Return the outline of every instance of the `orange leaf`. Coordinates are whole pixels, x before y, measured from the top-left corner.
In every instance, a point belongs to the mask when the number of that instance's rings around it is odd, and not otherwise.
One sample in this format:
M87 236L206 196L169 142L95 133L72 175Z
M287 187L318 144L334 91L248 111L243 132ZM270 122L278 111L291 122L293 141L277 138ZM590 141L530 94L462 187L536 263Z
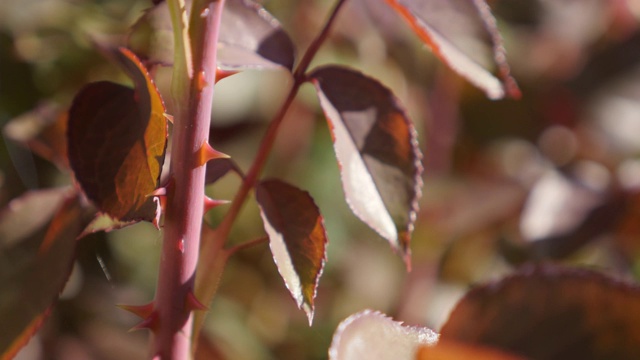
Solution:
M135 85L135 89L105 81L90 83L76 95L69 113L68 147L71 166L79 183L89 199L93 201L100 210L119 221L155 221L159 214L159 207L153 196L148 196L157 188L164 160L168 132L164 104L161 97L147 71L137 58L129 51L122 48L112 54L131 77Z

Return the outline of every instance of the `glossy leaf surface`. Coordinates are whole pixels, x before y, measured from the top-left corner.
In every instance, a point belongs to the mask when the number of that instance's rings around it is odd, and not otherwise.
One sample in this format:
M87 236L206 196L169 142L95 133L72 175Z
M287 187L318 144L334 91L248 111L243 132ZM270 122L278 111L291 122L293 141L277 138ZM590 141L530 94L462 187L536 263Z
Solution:
M368 359L393 360L414 359L417 349L422 345L435 345L438 340L438 334L427 328L406 326L392 319L381 313L370 310L366 310L353 315L342 321L334 334L329 353L329 360L351 360Z
M295 50L291 40L281 27L277 20L265 10L262 6L255 2L247 0L226 0L220 31L217 61L220 68L238 70L253 68L284 68L289 70L293 67ZM154 63L171 64L173 59L173 45L172 28L167 2L163 2L148 10L134 26L129 37L129 44L136 53ZM190 1L187 1L187 7L190 7Z
M1 238L0 285L0 323L4 324L0 333L0 359L11 359L21 347L25 345L41 325L65 284L70 273L74 259L76 239L86 225L91 214L84 209L78 196L72 194L64 200L61 196L66 190L47 190L29 193L11 204L14 209L4 210L0 216L0 232L17 234L6 226L21 221L32 233L21 232L9 245L4 241L8 238ZM24 212L32 207L36 202L43 206L43 212L37 216L24 218ZM43 203L44 199L54 201L55 206ZM45 215L53 216L45 221L42 225Z
M159 210L154 197L149 196L157 187L163 163L167 141L167 122L164 115L165 109L160 95L145 69L135 56L126 49L121 49L113 55L135 82L135 89L105 81L92 83L84 87L76 96L69 112L68 146L70 162L76 177L83 190L101 211L120 221L136 221L140 220L155 221Z
M519 97L520 93L515 82L511 77L500 35L497 30L495 20L485 0L387 0L391 7L405 19L416 33L442 61L449 65L452 69L485 92L490 99L498 99L507 95L513 97Z
M314 300L319 280L325 263L327 238L323 219L317 207L309 194L293 186L278 180L267 180L260 183L256 189L256 198L259 205L265 229L269 237L271 251L275 262L281 275L298 306L305 311L311 324L314 310Z
M332 66L314 70L309 77L316 87L322 108L330 124L337 158L340 164L341 178L347 201L353 211L358 217L391 243L393 248L400 251L408 264L409 256L409 242L417 210L417 201L420 195L422 167L420 163L421 155L417 145L415 129L391 91L375 80L353 70Z
M621 282L592 271L566 268L548 265L526 267L516 274L498 282L478 287L468 293L457 305L441 330L442 340L451 340L493 347L534 359L635 359L640 357L640 287Z

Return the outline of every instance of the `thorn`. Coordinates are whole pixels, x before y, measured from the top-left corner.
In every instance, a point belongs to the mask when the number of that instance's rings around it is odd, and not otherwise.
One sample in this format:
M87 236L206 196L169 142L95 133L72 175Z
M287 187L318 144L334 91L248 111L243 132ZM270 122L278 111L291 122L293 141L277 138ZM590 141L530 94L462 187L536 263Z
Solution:
M230 201L226 200L216 200L209 197L205 196L204 201L204 213L206 213L210 210L218 206L223 205L230 203Z
M167 190L166 186L164 186L156 189L151 193L146 196L148 197L155 196L159 197L163 197L167 195Z
M143 319L148 318L152 314L154 310L155 302L153 301L149 303L144 305L116 305L116 306L137 316Z
M189 291L186 296L185 306L188 312L189 311L206 311L209 309L199 301L193 293L192 291Z
M223 70L219 68L217 69L216 70L216 79L215 81L216 83L223 79L236 74L240 72L239 71L229 70Z
M174 122L174 117L171 115L167 113L165 113L163 114L166 119L173 124Z
M209 143L205 141L202 145L198 151L198 162L197 166L201 166L205 164L209 161L214 159L225 158L230 158L230 156L214 149Z
M159 327L159 319L158 312L154 310L154 311L141 322L129 330L130 332L133 331L145 329L152 330L150 331L155 332Z

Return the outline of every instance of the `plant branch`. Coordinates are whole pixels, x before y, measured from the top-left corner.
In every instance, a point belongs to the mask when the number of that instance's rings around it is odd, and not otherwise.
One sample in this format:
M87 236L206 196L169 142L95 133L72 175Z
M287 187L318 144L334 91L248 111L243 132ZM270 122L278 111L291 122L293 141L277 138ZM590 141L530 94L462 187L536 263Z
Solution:
M263 243L268 242L269 238L266 236L265 236L233 246L227 249L226 250L229 257L240 251L256 246Z
M163 245L153 318L148 327L153 331L152 356L158 360L186 360L191 358L191 336L193 320L193 311L200 307L194 295L195 276L199 254L201 230L205 198L204 191L205 167L200 161L203 145L208 145L210 119L215 79L217 40L224 0L214 1L197 1L192 8L192 16L197 10L197 19L192 18L188 29L185 25L186 11L183 0L169 0L174 29L179 28L174 33L176 40L176 65L183 61L185 66L176 66L174 70L173 84L176 107L174 122L170 175L172 179L167 187ZM187 60L190 54L194 54L192 61ZM175 11L180 11L179 17Z
M203 238L201 253L199 261L200 275L196 281L196 295L206 304L210 303L215 293L221 271L215 260L220 257L220 251L228 238L231 229L250 192L254 187L267 160L276 138L278 130L288 110L296 97L301 85L307 81L306 72L311 62L317 53L320 47L327 39L331 28L342 6L347 0L338 0L321 31L311 44L293 73L293 84L284 102L270 123L262 140L254 160L231 204L230 208L220 224L212 234L205 239ZM203 323L204 314L196 314L194 334L197 335Z

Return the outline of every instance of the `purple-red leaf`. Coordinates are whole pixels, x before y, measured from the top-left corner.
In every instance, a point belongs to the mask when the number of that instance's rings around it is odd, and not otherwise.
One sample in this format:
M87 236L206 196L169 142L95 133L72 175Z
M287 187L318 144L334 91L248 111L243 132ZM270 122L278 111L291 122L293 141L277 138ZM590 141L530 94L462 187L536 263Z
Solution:
M92 200L101 211L120 221L155 221L158 215L159 207L155 198L149 195L157 188L164 158L167 141L167 122L164 115L165 109L162 99L145 68L131 52L125 49L121 49L112 55L131 77L135 85L135 89L105 81L92 83L83 88L76 96L69 112L68 141L69 161L77 179L88 198Z
M516 98L520 96L519 90L510 73L500 35L497 30L496 23L485 0L387 0L391 7L405 19L420 38L432 49L433 53L460 75L481 89L492 99L499 99L507 95ZM494 74L496 69L498 74Z
M336 153L341 169L342 182L347 202L358 217L391 243L393 248L401 252L409 266L409 244L418 205L417 201L420 195L422 167L420 163L421 155L417 145L415 129L392 92L377 81L353 70L334 66L328 66L313 71L309 77L316 87L322 108L330 124Z
M219 158L207 162L206 167L206 171L205 184L210 184L214 183L221 178L226 175L229 171L233 171L241 175L241 171L233 160L229 158Z
M305 311L311 324L313 316L316 291L326 258L326 247L327 239L322 216L310 195L304 191L278 180L261 181L256 188L256 198L259 205L265 229L269 237L271 251L279 271L298 306Z
M0 360L11 359L25 345L41 325L65 285L73 263L76 239L88 222L93 212L83 206L78 195L74 193L69 194L69 189L57 189L31 192L11 202L9 206L0 213L0 273L0 321L3 329L0 333ZM20 228L16 228L17 224L21 224ZM33 210L39 206L40 210Z
M637 285L618 281L593 271L565 268L549 265L530 266L503 280L473 289L459 302L441 331L441 339L457 341L503 349L511 353L534 359L640 359L640 289Z
M220 31L217 61L220 68L231 70L239 70L255 68L283 68L291 70L294 62L295 50L291 40L275 18L256 2L248 0L226 0ZM171 21L167 3L163 2L148 10L135 24L129 37L129 44L135 52L150 62L171 65L173 57L173 41ZM191 1L186 1L188 9Z
M219 43L218 65L223 68L229 68L235 70L250 68L267 68L282 67L291 71L294 63L295 49L291 40L281 27L277 20L260 5L250 0L231 0L226 2L224 15L222 20Z

